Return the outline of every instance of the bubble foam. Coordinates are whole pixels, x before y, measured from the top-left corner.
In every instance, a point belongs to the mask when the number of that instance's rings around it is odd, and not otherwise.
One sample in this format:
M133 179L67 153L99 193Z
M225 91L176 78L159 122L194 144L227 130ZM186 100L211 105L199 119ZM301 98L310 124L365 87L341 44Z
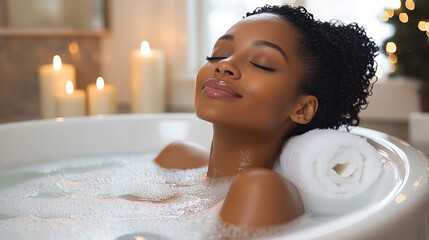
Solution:
M49 239L74 238L85 239L114 239L134 234L140 234L168 239L178 238L198 239L202 237L204 227L214 220L222 200L225 196L230 183L229 179L214 180L206 178L206 168L183 170L169 170L158 167L152 160L155 154L146 154L142 155L112 156L102 156L80 159L70 159L28 166L0 170L0 178L10 180L0 186L0 238L18 238Z
M218 213L232 179L211 179L206 177L206 167L186 170L170 170L161 168L153 162L155 154L136 154L132 155L102 156L60 160L52 162L35 164L18 167L10 167L0 170L0 239L158 239L217 239L221 238L244 239L264 239L307 229L334 219L324 216L314 216L309 212L291 223L256 229L243 229L223 223L218 218ZM384 180L374 185L365 204L371 205L384 197L389 190L379 193L385 186L392 187L396 167L392 165L389 169L385 166Z

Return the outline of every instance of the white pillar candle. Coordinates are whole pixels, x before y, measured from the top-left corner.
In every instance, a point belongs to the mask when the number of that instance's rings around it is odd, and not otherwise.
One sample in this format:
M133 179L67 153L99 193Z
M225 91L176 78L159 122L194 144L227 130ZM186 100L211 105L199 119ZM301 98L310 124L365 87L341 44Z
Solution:
M131 66L131 111L134 113L161 112L165 112L166 108L165 85L165 61L163 52L153 49L151 50L148 42L142 41L140 50L134 50L131 54L130 58Z
M99 77L96 81L96 84L90 84L87 88L88 99L89 113L90 115L103 114L115 114L117 111L116 94L116 90L114 86L109 84L105 84L103 78Z
M73 84L71 81L67 81L66 87L66 91L60 91L56 92L55 98L56 106L56 117L68 117L81 116L85 115L86 108L85 107L85 92L82 90L73 90Z
M52 118L56 116L55 109L55 93L58 91L65 91L66 82L70 79L74 85L75 83L75 77L76 71L74 66L69 64L62 64L61 59L58 55L55 55L53 59L53 64L49 64L43 65L39 68L39 87L40 109L40 113L42 118Z

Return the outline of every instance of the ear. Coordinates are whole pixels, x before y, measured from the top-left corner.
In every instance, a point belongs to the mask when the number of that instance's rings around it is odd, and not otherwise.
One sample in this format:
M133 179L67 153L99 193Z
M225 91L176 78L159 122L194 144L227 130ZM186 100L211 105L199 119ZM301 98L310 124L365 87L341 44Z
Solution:
M312 95L302 95L298 99L294 109L290 116L291 119L295 122L299 124L306 124L310 122L314 116L317 110L318 106L318 101L316 97Z

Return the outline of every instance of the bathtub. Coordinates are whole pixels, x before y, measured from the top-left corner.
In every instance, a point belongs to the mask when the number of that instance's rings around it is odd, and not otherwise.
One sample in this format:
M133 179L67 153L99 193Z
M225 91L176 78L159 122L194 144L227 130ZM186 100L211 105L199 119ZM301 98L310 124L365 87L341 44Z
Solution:
M159 151L170 142L177 140L188 140L197 142L207 147L210 146L212 133L211 124L196 118L194 114L132 114L126 115L102 116L74 118L62 118L4 124L0 125L0 168L11 165L76 157L81 157L105 154L138 153ZM428 174L429 168L427 160L424 154L398 138L368 129L356 127L352 129L353 133L367 138L370 143L381 153L392 160L399 167L395 186L377 203L357 211L307 229L274 239L428 239L428 199L429 193Z

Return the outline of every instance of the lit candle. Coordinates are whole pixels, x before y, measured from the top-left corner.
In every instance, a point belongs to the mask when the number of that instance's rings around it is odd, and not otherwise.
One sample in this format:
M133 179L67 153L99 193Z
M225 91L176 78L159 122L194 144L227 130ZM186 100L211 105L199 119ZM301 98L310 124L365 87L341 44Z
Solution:
M67 80L71 80L75 85L75 73L76 71L74 66L69 64L62 64L61 59L58 55L55 55L53 59L53 64L49 64L43 65L39 68L39 86L40 108L40 113L42 118L52 118L56 116L55 111L55 93L58 91L65 91L65 88Z
M131 54L130 58L131 66L131 110L133 113L154 112L165 112L166 107L165 90L165 61L163 52L158 50L150 49L149 43L146 41L142 41L140 50L134 50Z
M90 115L103 114L113 114L117 112L116 95L116 90L114 86L109 84L105 84L102 77L98 77L95 84L91 84L87 87L88 99L89 113Z
M56 104L56 117L66 117L81 116L85 115L85 92L82 90L74 90L74 87L72 81L67 81L65 91L58 91L55 96Z

